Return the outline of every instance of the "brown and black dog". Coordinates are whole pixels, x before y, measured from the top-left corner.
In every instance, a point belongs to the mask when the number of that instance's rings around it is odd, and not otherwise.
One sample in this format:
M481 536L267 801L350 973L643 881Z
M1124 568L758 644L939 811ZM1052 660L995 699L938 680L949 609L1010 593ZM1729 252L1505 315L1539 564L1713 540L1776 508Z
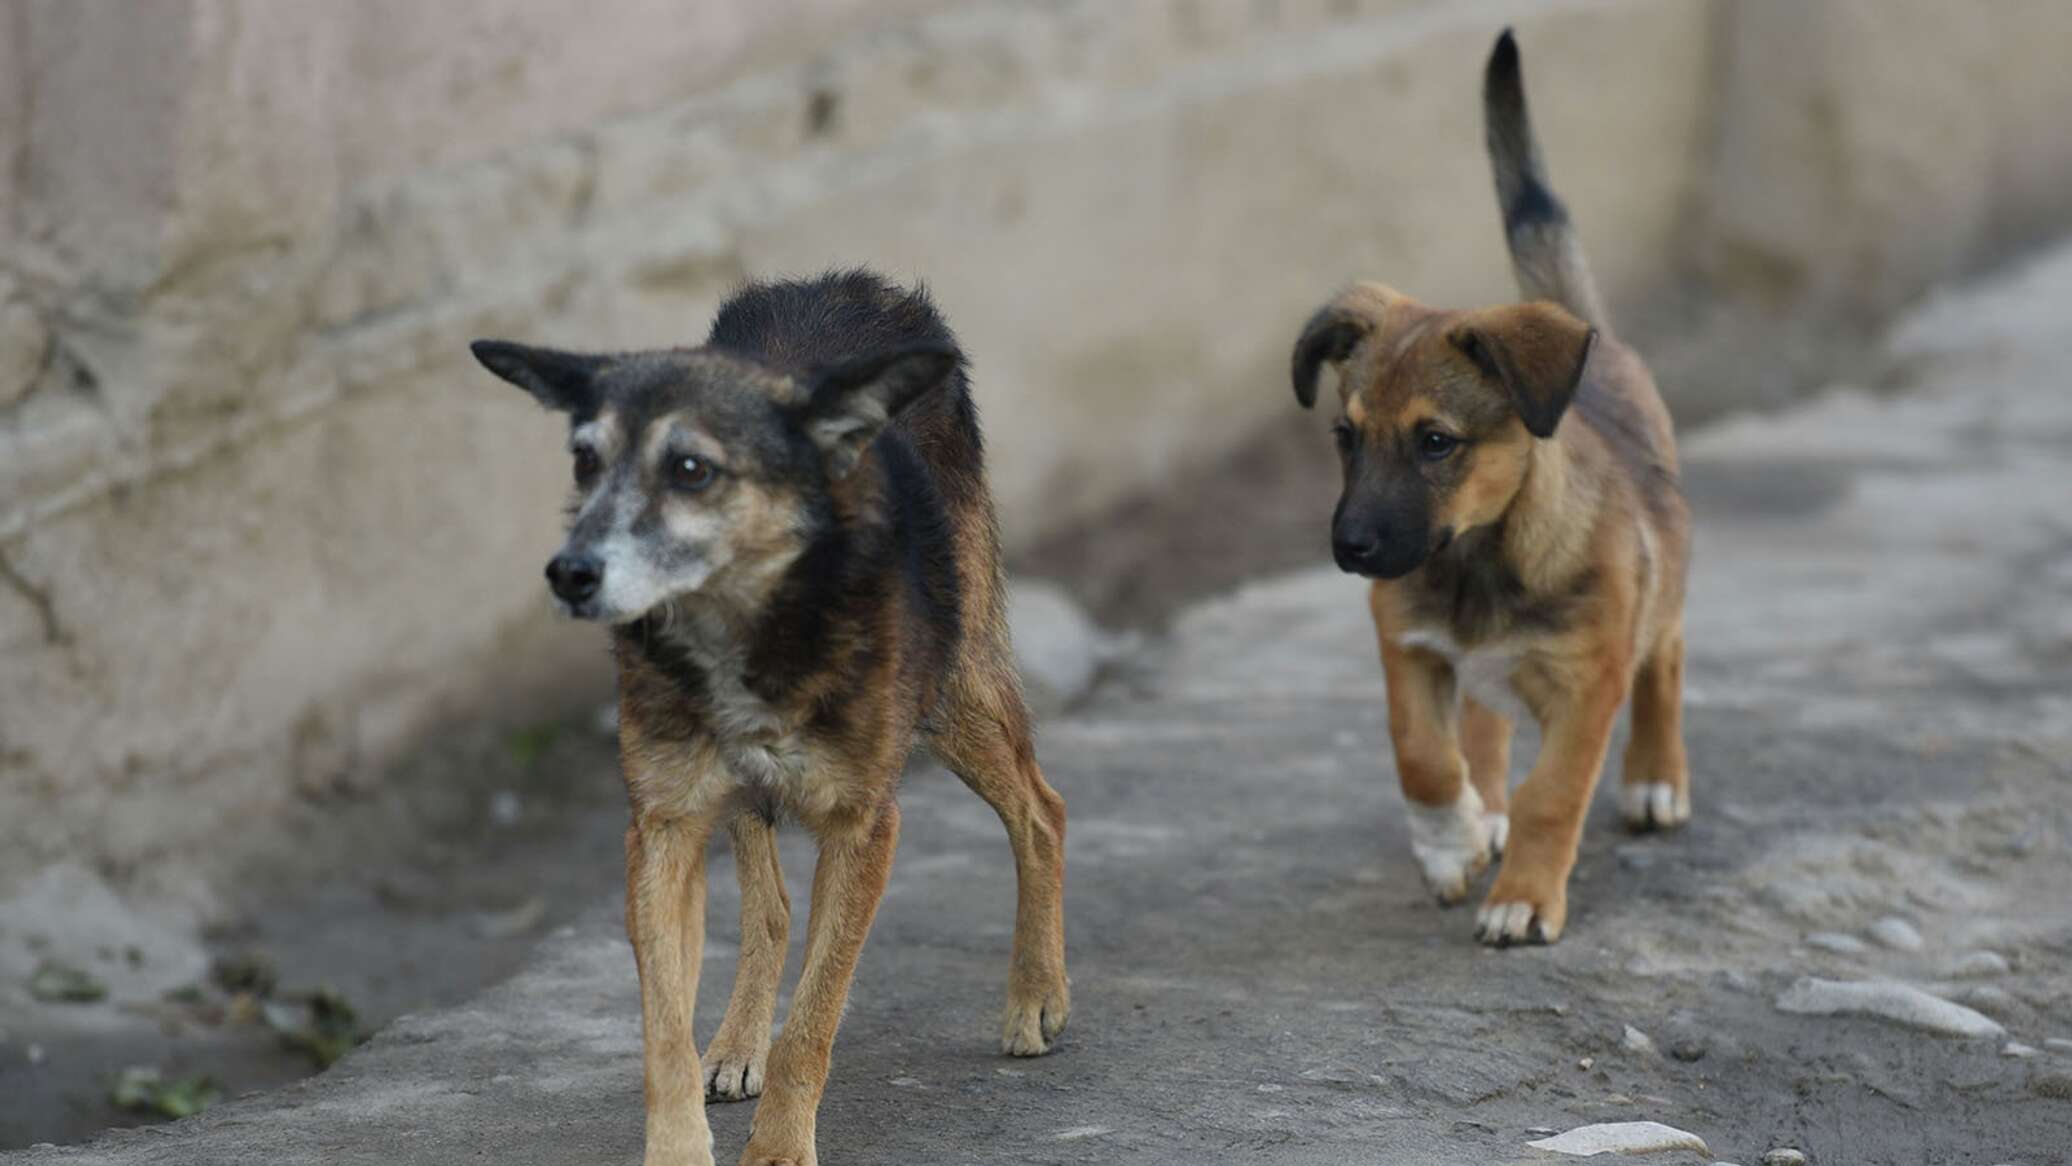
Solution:
M1040 774L1011 650L995 526L975 412L956 340L926 296L857 270L811 280L751 285L723 305L702 348L592 356L484 340L473 349L486 368L570 417L575 489L570 535L546 574L566 612L612 626L619 671L621 764L630 799L626 917L641 982L648 1166L713 1162L704 1102L761 1096L742 1164L815 1163L816 1116L852 975L890 873L901 818L893 796L908 755L919 740L994 808L1009 832L1019 887L1002 1050L1024 1056L1048 1052L1070 1011L1061 920L1065 805ZM718 829L731 835L742 893L742 947L731 1001L700 1065L692 1028L704 933L706 845ZM780 814L800 820L819 840L803 969L781 1037L770 1038L791 916L773 831Z
M1380 284L1357 283L1315 314L1294 347L1291 378L1300 403L1312 406L1322 365L1336 366L1344 412L1334 425L1345 481L1332 523L1333 553L1342 570L1367 576L1387 686L1390 728L1416 858L1441 902L1457 902L1494 855L1502 864L1475 923L1480 940L1494 945L1558 940L1567 918L1566 890L1584 820L1622 704L1633 702L1620 805L1633 829L1678 827L1689 818L1688 776L1680 723L1683 659L1682 610L1690 535L1669 414L1641 358L1607 334L1606 318L1566 212L1551 190L1527 114L1517 46L1507 29L1488 62L1484 91L1488 141L1507 238L1525 303L1468 310L1435 310ZM1541 725L1543 749L1514 795L1506 788L1513 717L1522 711Z

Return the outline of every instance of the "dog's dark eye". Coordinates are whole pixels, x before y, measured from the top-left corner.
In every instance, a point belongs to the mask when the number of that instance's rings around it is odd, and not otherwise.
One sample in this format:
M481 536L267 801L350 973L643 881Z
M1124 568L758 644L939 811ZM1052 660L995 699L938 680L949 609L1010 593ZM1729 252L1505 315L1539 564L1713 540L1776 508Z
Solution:
M1418 453L1424 460L1431 461L1442 460L1453 452L1460 444L1460 440L1454 436L1435 430L1427 430L1420 435L1417 445Z
M685 456L670 461L668 468L668 474L671 486L689 492L702 491L711 485L717 476L716 466L697 456Z
M578 447L573 454L574 481L579 485L592 481L601 468L601 461L596 452L588 447Z
M1346 454L1351 451L1354 440L1354 435L1352 427L1346 419L1340 418L1331 425L1331 432L1340 454Z

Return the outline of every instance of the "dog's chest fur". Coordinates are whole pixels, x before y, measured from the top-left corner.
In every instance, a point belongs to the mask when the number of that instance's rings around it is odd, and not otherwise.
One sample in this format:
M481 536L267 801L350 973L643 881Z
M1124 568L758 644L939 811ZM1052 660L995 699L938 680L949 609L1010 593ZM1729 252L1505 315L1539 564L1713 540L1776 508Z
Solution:
M1419 627L1403 633L1399 641L1407 646L1425 649L1446 658L1453 668L1460 690L1491 710L1515 721L1526 719L1531 715L1514 687L1513 677L1527 651L1515 642L1502 641L1464 646L1445 630Z
M1487 707L1517 721L1529 714L1517 691L1514 679L1536 640L1566 630L1580 614L1596 581L1593 573L1585 572L1552 595L1529 589L1503 556L1500 527L1471 531L1406 581L1408 628L1399 637L1403 644L1431 651L1449 660L1461 689Z
M721 785L749 787L786 804L803 807L815 803L811 782L816 752L804 712L758 692L751 678L748 645L720 623L691 616L646 632L636 647L645 681L622 694L621 716L640 716L643 736L668 740L689 754L675 772L648 779L703 784L719 775Z

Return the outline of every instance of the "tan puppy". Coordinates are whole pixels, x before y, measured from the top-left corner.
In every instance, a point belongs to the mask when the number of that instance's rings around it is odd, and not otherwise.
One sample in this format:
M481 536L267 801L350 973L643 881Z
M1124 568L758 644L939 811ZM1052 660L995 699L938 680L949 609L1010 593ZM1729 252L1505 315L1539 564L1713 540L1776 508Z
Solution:
M1435 310L1379 284L1357 283L1315 314L1295 346L1291 368L1297 399L1311 406L1322 365L1336 366L1344 414L1333 426L1344 464L1344 489L1333 519L1334 556L1342 569L1372 578L1370 601L1387 682L1391 733L1417 860L1441 902L1457 902L1494 855L1503 863L1477 919L1477 935L1489 944L1558 940L1567 918L1566 885L1620 705L1632 698L1632 736L1624 760L1622 812L1635 830L1680 826L1689 818L1689 783L1680 725L1688 511L1679 488L1671 419L1642 360L1608 334L1607 321L1564 208L1551 191L1528 118L1516 44L1506 30L1488 62L1485 93L1488 144L1511 253L1526 303L1467 310ZM1543 750L1513 797L1507 791L1510 733L1523 713L1542 726Z

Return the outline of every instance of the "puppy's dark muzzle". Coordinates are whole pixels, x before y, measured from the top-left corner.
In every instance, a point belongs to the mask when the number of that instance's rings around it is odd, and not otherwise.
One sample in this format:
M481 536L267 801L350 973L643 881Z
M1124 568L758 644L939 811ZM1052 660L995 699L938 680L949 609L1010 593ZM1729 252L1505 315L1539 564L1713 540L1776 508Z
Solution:
M580 615L601 589L604 564L596 556L577 553L563 553L554 557L547 565L545 575L555 596L569 606L573 613Z
M1367 577L1385 579L1400 578L1413 570L1425 560L1428 549L1417 542L1395 539L1333 539L1334 560L1342 571Z

